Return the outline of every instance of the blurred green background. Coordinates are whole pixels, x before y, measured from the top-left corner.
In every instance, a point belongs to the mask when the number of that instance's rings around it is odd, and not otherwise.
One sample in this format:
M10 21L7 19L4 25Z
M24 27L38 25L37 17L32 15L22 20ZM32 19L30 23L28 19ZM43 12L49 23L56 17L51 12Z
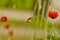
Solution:
M18 9L21 10L19 9L24 10L31 10L34 2L34 0L0 0L0 8L9 8Z

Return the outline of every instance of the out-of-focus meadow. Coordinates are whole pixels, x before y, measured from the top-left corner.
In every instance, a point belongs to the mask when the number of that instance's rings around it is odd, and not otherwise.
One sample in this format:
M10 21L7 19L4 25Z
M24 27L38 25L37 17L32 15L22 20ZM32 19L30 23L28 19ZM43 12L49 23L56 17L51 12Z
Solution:
M35 0L0 0L0 8L10 8L22 10L28 10L32 9L32 8L34 1Z
M0 16L6 16L9 20L13 20L18 22L18 21L25 21L26 23L26 20L30 17L32 17L32 12L34 1L35 0L0 0ZM17 24L21 25L19 23ZM24 22L22 22L22 23L23 23Z
M1 31L0 36L0 40L6 40L7 40L9 36L8 37L5 33L5 28L4 30L5 25L7 24L11 25L11 26L13 29L14 35L14 39L17 40L34 40L34 33L36 26L35 28L34 23L30 23L26 22L29 17L33 17L34 13L33 15L34 4L34 0L0 0L0 19L2 16L6 16L8 20L6 24L5 24L4 24L0 22L0 33ZM58 11L59 16L58 17L58 18L54 20L54 27L55 25L56 29L60 29L60 9L59 8L60 6L56 3L57 4L50 7L52 7L51 10L55 10ZM44 34L44 29L43 31L44 26L43 24L42 29L38 30L36 36L37 34L37 40L43 40L39 38L43 38ZM48 17L48 28L51 28L52 25L51 24L52 20ZM55 2L57 0L52 1ZM43 23L44 25L44 22ZM60 31L59 30L59 32L60 32ZM5 39L3 39L3 38L4 38Z
M34 13L33 15L34 3L36 0L0 0L0 16L5 16L10 20L13 22L16 22L16 26L17 25L20 25L19 21L22 22L21 25L23 25L23 23L27 23L26 22L26 21L29 17L33 17ZM59 15L60 12L60 8L59 3L58 1L60 0L57 1L56 3L56 0L53 0L54 5L53 5L49 8L52 10L58 11L58 18L56 19L54 19L55 24L59 24L60 20L59 22L60 18L59 20L60 17L60 13ZM48 16L48 21L51 22L52 21ZM19 24L17 24L17 23L18 23ZM11 25L12 25L12 24L11 23Z
M11 40L11 36L10 38L6 33L5 28L6 23L8 26L9 24L11 28L12 27L14 35L13 39L14 38L16 40L33 40L34 32L34 28L31 27L34 27L32 23L28 23L26 22L28 18L33 16L32 13L33 8L34 0L0 0L0 19L2 16L6 16L8 20L5 24L1 22L0 23L0 40L9 40L9 37Z

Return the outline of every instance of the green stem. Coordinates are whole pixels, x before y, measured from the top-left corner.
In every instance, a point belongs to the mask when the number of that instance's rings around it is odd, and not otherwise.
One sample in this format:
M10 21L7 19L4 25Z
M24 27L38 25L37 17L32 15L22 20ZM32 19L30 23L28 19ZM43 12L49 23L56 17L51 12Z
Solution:
M37 40L36 35L37 29L39 26L39 21L40 15L39 10L40 12L39 7L38 10L36 19L34 21L36 29L35 27L34 38L34 40ZM36 4L37 3L36 7L38 5L38 7L40 6L38 4L39 4L39 0L37 0Z
M42 10L42 14L40 23L40 27L42 27L43 17L44 19L44 14L46 2L45 0L43 6Z
M47 12L48 14L49 4L50 0L46 0L46 7L45 5L46 9L45 7L46 11L45 9L46 15L46 16L44 20L45 21L44 24L45 22L44 27L44 40L47 40L47 32L48 20L47 19L48 17L47 14L48 16ZM48 2L48 3L47 4L47 2Z
M52 40L52 34L54 30L54 23L52 21L52 28L50 32L50 40Z
M47 27L48 23L47 18L43 19L45 20L44 29L44 40L47 40Z
M35 17L34 13L35 15L35 11L37 6L37 1L34 7L33 14L33 18L34 16ZM35 19L36 18L34 18L34 19Z

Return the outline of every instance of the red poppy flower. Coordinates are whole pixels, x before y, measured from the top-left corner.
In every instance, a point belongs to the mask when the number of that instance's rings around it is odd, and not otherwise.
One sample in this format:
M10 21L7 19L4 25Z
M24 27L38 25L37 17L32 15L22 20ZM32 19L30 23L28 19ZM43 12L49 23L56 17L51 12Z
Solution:
M31 17L27 19L27 22L32 22L33 21L32 17Z
M48 16L53 19L56 19L58 16L58 12L50 11L49 12Z
M7 23L7 18L8 17L5 16L1 17L1 22L5 23L6 21Z

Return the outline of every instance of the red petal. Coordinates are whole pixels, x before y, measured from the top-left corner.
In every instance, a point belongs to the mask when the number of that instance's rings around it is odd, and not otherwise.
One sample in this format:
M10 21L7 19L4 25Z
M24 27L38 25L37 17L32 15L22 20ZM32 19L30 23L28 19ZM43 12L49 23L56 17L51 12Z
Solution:
M28 20L32 20L31 16L29 19L28 17Z
M54 19L57 18L58 14L58 12L51 11L50 10L48 15L50 18L54 17Z
M50 10L48 16L51 18L53 14L52 10L51 12Z
M6 21L7 23L7 18L8 17L5 16L1 17L1 22L5 23Z
M53 14L54 18L57 18L58 14L57 12L54 12L54 16Z

